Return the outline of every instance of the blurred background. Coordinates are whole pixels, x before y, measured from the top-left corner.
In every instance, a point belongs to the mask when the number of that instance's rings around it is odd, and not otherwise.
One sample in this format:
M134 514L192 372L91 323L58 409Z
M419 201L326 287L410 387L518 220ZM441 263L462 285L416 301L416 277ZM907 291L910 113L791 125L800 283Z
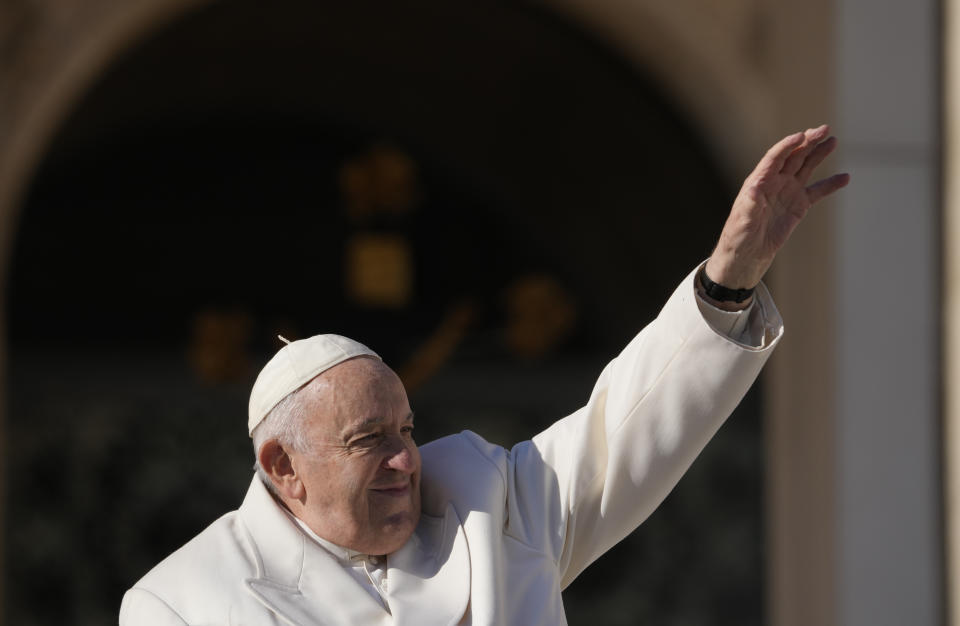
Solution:
M952 453L960 405L951 386L960 354L956 294L954 155L953 2L710 0L544 0L528 3L352 2L205 0L0 0L0 506L0 620L15 625L115 623L122 593L152 566L243 499L254 461L245 429L247 395L258 370L286 338L336 331L368 343L400 374L409 390L421 443L467 427L507 447L581 406L604 364L650 319L680 280L709 253L741 181L771 142L796 130L830 121L842 147L822 171L850 170L854 185L810 215L778 260L769 280L788 331L760 381L659 511L564 593L570 624L960 625L952 604L957 542Z

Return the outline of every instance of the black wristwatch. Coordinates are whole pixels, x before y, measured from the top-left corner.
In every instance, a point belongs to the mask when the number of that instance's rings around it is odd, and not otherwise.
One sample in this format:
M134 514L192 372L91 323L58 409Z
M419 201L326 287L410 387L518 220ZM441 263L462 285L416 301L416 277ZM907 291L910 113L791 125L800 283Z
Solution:
M748 288L732 289L719 284L713 281L708 277L704 267L699 274L700 278L700 283L707 295L714 300L721 302L732 302L741 303L749 298L753 293L755 288Z

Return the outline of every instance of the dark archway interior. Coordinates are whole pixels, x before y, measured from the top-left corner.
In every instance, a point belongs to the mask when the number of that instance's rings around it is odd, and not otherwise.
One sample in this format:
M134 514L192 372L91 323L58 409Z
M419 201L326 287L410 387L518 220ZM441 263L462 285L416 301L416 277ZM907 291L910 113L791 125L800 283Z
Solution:
M244 430L247 392L259 367L279 345L275 336L338 332L366 341L401 373L410 390L421 442L468 427L505 446L525 438L582 404L605 361L653 316L679 280L709 252L731 196L700 139L651 82L573 26L541 11L510 4L276 2L267 9L252 0L218 2L163 26L115 61L64 123L30 189L17 239L8 297L10 361L10 512L7 541L8 624L100 623L114 621L122 592L155 563L242 499L253 462ZM579 578L565 595L571 624L749 624L762 622L760 443L756 393L752 393L677 490L648 522Z

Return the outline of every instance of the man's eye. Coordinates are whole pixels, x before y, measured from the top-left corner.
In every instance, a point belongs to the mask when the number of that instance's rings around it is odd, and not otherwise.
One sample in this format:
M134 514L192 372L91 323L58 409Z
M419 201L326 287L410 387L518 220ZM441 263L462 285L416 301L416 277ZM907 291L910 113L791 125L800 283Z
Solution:
M414 430L414 426L412 425L408 425L401 428L401 432L405 433L406 434L412 434Z
M354 440L354 445L369 445L377 442L380 436L379 433L373 433L358 438Z

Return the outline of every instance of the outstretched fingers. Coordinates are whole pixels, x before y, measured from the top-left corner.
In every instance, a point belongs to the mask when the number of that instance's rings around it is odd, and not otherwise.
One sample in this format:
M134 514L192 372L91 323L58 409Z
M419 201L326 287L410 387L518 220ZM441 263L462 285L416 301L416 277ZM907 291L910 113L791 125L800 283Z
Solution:
M837 145L837 139L834 137L829 137L816 146L806 159L796 174L797 179L803 184L806 184L813 172L828 155L833 152Z
M803 166L808 157L821 143L827 135L830 128L826 125L821 125L820 127L809 129L804 132L804 142L790 154L783 165L782 173L788 175L795 175Z
M812 205L847 185L850 180L850 175L846 173L841 173L828 177L810 185L806 189L808 201Z
M757 166L754 171L762 177L766 177L777 174L781 171L787 159L796 148L801 145L806 135L802 132L798 132L783 138L768 150Z

